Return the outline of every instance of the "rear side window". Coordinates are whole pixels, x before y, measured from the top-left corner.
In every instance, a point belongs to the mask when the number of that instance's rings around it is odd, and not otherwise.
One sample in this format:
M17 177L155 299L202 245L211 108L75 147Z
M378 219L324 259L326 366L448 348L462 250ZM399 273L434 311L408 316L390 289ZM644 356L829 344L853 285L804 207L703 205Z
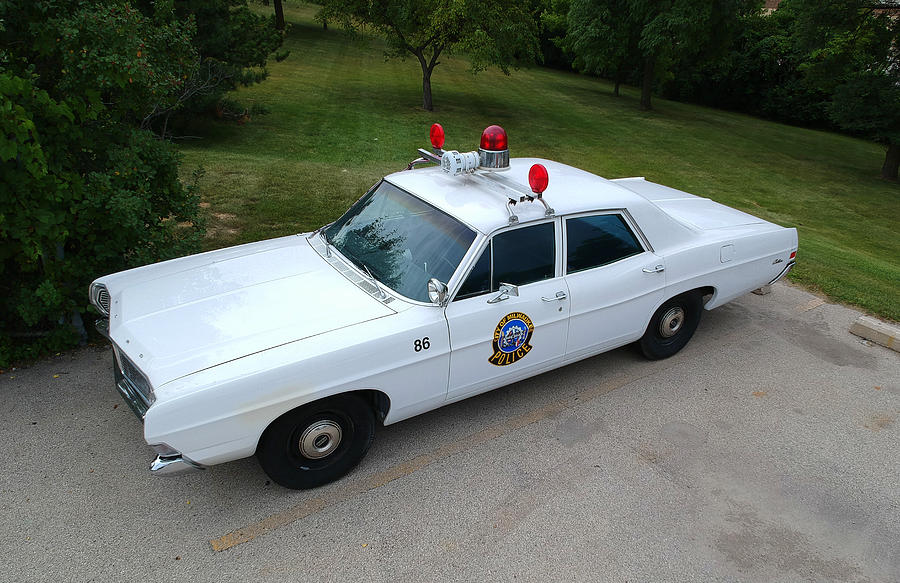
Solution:
M500 283L507 283L519 286L555 277L555 227L553 221L501 233L495 236L484 250L461 287L455 299L463 299L498 290Z
M566 219L567 249L567 274L605 265L643 252L642 247L622 216L614 213Z

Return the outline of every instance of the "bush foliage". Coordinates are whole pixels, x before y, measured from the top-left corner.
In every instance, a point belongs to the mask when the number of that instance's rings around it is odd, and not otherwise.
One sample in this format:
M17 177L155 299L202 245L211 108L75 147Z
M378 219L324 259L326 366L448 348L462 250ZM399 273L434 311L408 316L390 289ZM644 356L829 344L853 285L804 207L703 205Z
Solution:
M83 318L90 310L86 294L88 283L98 275L194 252L204 233L193 185L179 181L179 155L164 138L171 114L219 98L238 83L261 80L267 54L280 44L280 35L266 30L267 19L250 14L244 2L157 2L134 6L124 1L80 1L0 1L0 128L5 138L0 144L0 365L73 345L84 335ZM204 14L211 7L220 9L215 25L199 25L193 7ZM215 56L204 57L207 42L215 42ZM197 31L204 27L215 40L204 40ZM262 40L247 35L266 32Z

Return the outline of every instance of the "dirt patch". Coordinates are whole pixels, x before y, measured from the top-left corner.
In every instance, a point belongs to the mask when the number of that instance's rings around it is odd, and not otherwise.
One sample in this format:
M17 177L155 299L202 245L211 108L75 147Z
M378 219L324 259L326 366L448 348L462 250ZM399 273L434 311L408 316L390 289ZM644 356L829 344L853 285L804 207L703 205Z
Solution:
M896 418L896 416L885 414L875 414L871 419L864 423L864 427L873 431L879 431L883 429L887 429L893 426Z

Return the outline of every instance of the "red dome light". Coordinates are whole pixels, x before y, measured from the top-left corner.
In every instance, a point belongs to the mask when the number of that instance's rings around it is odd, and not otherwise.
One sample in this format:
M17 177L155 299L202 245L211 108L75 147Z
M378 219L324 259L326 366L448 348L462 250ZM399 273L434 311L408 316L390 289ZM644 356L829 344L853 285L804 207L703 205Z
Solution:
M547 187L549 179L547 170L542 164L535 164L530 168L528 177L530 186L533 192L539 195L543 193Z
M497 125L491 125L484 130L481 137L480 148L489 151L502 151L508 149L508 142L507 135L504 129Z
M442 149L445 142L445 137L444 130L440 124L434 123L430 129L430 138L432 146L436 149Z

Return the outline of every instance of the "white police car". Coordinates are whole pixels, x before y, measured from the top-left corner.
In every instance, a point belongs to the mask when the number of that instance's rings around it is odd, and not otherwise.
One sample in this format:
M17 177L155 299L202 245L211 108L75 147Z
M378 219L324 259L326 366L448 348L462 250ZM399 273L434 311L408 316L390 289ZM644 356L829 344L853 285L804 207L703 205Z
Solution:
M195 255L101 277L90 286L91 301L106 317L97 324L114 345L116 387L143 421L145 439L158 454L150 469L154 474L169 474L255 455L271 478L289 488L311 488L341 477L359 462L372 442L376 423L390 424L453 402L634 341L649 358L665 358L681 350L696 329L701 313L782 277L794 264L798 233L717 203L637 178L610 180L548 160L509 159L506 133L496 125L485 129L478 152L443 151L443 131L436 123L431 133L433 147L403 171L385 177L333 224L312 232ZM440 167L411 169L429 161Z

